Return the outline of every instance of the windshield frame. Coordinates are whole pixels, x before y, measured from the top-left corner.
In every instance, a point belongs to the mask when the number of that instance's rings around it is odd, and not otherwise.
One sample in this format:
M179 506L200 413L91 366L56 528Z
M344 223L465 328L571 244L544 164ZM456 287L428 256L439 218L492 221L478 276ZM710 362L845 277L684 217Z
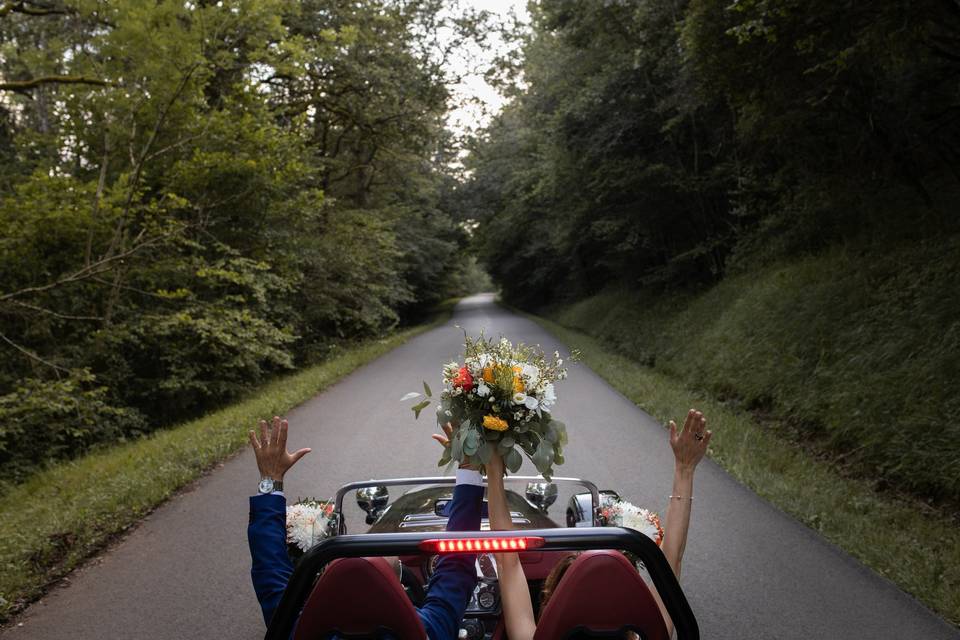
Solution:
M337 491L334 501L334 510L330 517L333 521L331 527L332 535L342 535L346 533L346 523L343 517L343 499L349 493L363 488L381 486L385 487L398 486L455 485L457 479L453 476L429 477L375 479L352 482L341 486ZM543 476L508 476L504 478L505 484L534 483L575 484L587 489L591 496L592 525L596 527L601 526L600 499L600 493L597 485L590 481L583 479L571 477L555 477L548 481Z

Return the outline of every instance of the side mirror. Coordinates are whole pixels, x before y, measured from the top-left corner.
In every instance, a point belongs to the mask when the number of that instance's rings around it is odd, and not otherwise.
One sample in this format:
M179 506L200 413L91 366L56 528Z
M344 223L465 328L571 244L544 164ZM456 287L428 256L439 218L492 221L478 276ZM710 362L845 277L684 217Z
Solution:
M558 495L557 485L553 483L539 482L532 482L527 485L525 492L526 500L544 514L557 499Z
M590 493L580 493L570 497L566 513L566 523L568 527L589 527L594 526L592 510L592 497ZM616 502L620 500L620 496L612 490L601 490L599 494L600 500L600 509L611 506ZM605 517L599 515L601 527L606 525Z
M374 486L358 489L356 493L356 499L358 506L366 512L366 523L371 524L375 523L383 513L389 502L389 494L386 486Z

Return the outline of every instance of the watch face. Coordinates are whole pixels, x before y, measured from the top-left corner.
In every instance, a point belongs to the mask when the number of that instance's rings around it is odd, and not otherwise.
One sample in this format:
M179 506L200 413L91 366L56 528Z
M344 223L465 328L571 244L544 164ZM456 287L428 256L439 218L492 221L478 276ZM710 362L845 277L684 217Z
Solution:
M272 492L274 483L272 479L266 478L260 481L259 488L260 493L268 493Z

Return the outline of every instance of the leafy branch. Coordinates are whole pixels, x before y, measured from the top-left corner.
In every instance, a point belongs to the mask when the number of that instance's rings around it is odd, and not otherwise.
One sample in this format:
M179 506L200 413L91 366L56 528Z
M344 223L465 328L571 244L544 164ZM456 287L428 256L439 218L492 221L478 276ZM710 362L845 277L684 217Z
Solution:
M19 81L10 81L0 83L0 90L15 91L24 91L34 89L47 84L76 84L100 86L116 86L111 82L85 76L54 75Z

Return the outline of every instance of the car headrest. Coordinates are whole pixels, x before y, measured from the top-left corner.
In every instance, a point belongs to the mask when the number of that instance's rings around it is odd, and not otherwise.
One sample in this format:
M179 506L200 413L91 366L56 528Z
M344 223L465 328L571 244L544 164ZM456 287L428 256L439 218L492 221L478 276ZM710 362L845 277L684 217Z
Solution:
M294 640L314 640L325 637L334 632L341 636L375 638L388 631L392 637L421 640L427 637L421 620L390 565L384 558L341 558L330 563L316 584L307 600L296 627Z
M555 640L566 637L576 630L604 633L614 632L627 628L638 630L646 640L668 640L666 627L656 601L635 567L618 551L585 551L569 567L541 613L534 636L534 640Z

